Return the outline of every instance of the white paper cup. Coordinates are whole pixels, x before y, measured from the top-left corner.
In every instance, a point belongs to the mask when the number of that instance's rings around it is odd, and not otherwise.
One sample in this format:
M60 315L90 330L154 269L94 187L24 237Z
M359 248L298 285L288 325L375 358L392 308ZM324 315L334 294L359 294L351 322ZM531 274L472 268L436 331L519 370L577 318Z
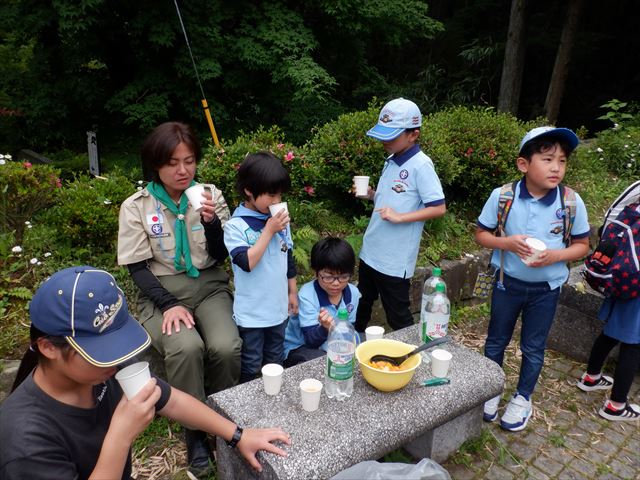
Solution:
M531 249L533 253L524 259L522 261L527 265L529 265L537 260L539 257L547 248L546 244L542 241L538 239L530 237L525 240L527 244Z
M138 362L124 368L116 373L115 378L119 383L127 399L133 398L151 378L148 362L144 361L145 362Z
M384 334L384 328L381 326L370 326L365 329L366 341L378 339L382 339Z
M188 188L185 192L191 205L197 213L203 208L202 202L203 198L202 194L204 193L204 186L201 184L197 184Z
M304 380L300 384L301 402L303 410L310 412L318 410L323 384L318 380L309 378Z
M449 351L442 349L436 349L431 352L432 368L432 373L434 377L439 377L441 378L446 377L451 363L452 355Z
M277 395L281 389L283 373L283 367L278 364L267 364L262 367L262 376L264 384L265 393L268 395Z
M288 213L288 209L287 202L281 202L273 205L269 205L269 209L272 217L276 216L279 211L283 210L287 213Z
M370 177L368 176L353 176L353 180L356 190L356 196L361 197L366 197L368 192L369 181Z

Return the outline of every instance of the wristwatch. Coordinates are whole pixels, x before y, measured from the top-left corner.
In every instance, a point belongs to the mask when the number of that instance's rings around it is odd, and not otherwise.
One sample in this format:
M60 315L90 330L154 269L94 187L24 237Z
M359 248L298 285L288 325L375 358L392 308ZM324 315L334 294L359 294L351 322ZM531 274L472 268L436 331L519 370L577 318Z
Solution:
M243 429L240 427L236 425L236 429L232 437L229 441L226 442L229 447L234 448L236 447L241 438L243 433Z

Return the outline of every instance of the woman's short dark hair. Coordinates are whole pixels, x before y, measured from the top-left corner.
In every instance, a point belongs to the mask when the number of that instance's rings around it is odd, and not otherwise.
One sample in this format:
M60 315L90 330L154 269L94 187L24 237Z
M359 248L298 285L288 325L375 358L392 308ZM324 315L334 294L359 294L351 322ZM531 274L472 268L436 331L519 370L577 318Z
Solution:
M353 274L355 267L355 254L351 245L344 240L336 237L329 236L322 239L313 246L311 252L311 267L316 273L324 269L332 272Z
M561 137L551 134L535 138L526 143L523 146L518 156L525 158L529 162L534 154L555 152L556 144L561 148L567 158L572 153L573 149L568 142Z
M260 151L246 156L239 168L237 173L236 186L237 191L243 199L247 197L245 189L251 193L254 198L266 193L274 194L288 191L291 185L290 177L288 172L282 164L281 160L270 152L264 151Z
M156 182L161 182L158 173L158 169L169 162L174 151L180 143L184 143L192 150L197 162L199 161L201 153L199 143L195 134L189 125L179 122L165 122L155 128L144 140L141 150L142 166L145 179Z

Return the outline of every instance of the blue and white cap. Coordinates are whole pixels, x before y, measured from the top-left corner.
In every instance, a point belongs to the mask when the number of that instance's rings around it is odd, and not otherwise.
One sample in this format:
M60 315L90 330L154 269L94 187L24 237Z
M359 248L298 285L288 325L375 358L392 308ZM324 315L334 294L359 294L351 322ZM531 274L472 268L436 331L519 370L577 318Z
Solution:
M383 141L390 141L399 136L405 129L412 128L420 128L422 124L422 116L418 107L414 102L402 98L398 98L387 103L382 109L380 113L377 125L368 131L367 135L373 138Z
M34 295L30 305L30 314L33 325L42 332L52 336L62 337L90 364L100 367L109 367L118 365L139 354L150 345L150 337L144 329L129 313L125 296L112 275L105 271L89 266L79 266L65 269L57 272L44 282Z
M562 138L568 143L571 149L570 152L566 152L567 155L573 151L579 144L579 139L575 133L571 130L566 128L559 128L548 126L544 126L542 127L538 127L531 130L524 136L520 143L519 152L521 152L525 144L530 141L537 138L551 135Z

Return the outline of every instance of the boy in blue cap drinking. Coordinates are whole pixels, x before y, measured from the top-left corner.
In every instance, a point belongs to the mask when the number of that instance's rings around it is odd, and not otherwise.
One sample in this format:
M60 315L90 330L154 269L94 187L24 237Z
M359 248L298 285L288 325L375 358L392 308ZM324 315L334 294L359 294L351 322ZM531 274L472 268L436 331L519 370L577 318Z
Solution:
M444 215L446 211L444 194L432 161L417 145L423 116L416 104L401 97L389 102L382 108L377 125L368 131L367 135L382 142L385 150L390 156L386 160L375 191L369 187L366 198L374 201L374 210L364 236L360 257L358 287L362 295L357 313L355 328L360 333L364 331L370 319L373 302L380 296L389 326L396 330L412 325L414 320L410 310L410 279L414 273L424 221Z
M567 159L580 141L569 128L538 127L528 132L521 141L517 166L523 177L509 192L509 208L504 208L505 186L494 189L477 220L476 241L483 247L493 249L491 264L502 271L494 285L491 302L491 315L485 347L485 356L502 365L505 350L511 339L518 316L522 316L521 342L522 360L517 388L501 419L501 428L511 431L519 431L525 428L533 412L531 397L543 365L546 340L555 314L561 287L568 277L567 263L583 257L588 251L590 230L585 206L578 194L560 184L565 175ZM500 395L484 403L484 420L490 422L497 418ZM527 258L533 253L527 242L530 237L540 240L548 247L531 263ZM500 225L498 215L509 215Z

